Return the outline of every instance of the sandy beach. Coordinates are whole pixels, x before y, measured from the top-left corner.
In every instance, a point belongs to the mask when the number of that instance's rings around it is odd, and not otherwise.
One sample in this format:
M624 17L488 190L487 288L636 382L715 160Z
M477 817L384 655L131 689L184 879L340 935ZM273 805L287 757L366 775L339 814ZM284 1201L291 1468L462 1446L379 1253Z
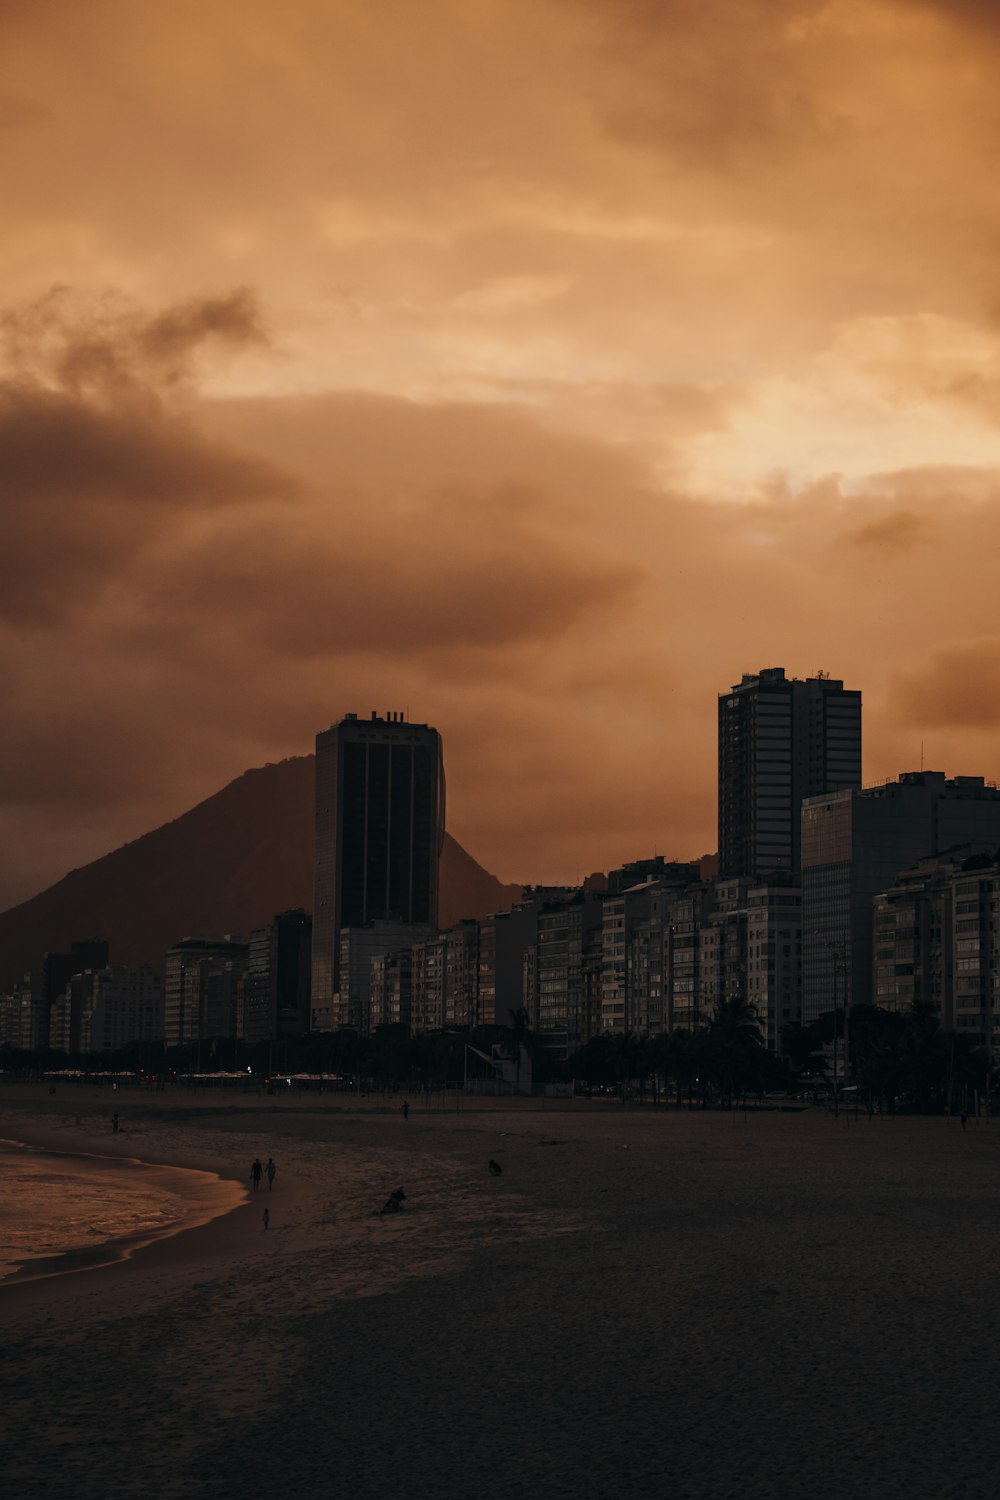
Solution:
M1000 1450L994 1395L1000 1303L1000 1126L917 1119L834 1120L826 1114L684 1114L598 1102L414 1107L404 1123L396 1101L175 1094L121 1096L123 1135L109 1136L109 1100L84 1088L45 1092L11 1084L0 1089L0 1135L207 1171L243 1185L254 1156L277 1161L276 1181L229 1214L138 1251L127 1263L0 1288L3 1336L2 1469L6 1493L49 1499L157 1495L431 1496L762 1497L778 1496L995 1497ZM407 1192L403 1213L380 1218L374 1212L397 1185Z

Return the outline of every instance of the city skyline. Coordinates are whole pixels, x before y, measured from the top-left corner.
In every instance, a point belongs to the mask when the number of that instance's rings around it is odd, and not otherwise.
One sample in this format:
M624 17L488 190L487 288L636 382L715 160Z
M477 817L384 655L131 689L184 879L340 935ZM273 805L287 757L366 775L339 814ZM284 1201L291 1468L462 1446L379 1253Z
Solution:
M145 18L118 0L8 9L1 26L13 84L0 107L8 158L0 331L0 445L8 558L0 662L7 720L0 766L0 905L7 906L204 798L247 767L305 751L318 724L381 700L447 726L453 831L500 879L571 880L589 864L613 866L645 843L693 854L714 846L713 730L704 693L777 661L802 678L827 669L866 690L866 779L925 764L998 775L1000 639L991 575L1000 493L992 176L998 120L992 77L1000 23L987 6L916 0L715 0L686 8L571 0L379 9L354 4L172 6Z

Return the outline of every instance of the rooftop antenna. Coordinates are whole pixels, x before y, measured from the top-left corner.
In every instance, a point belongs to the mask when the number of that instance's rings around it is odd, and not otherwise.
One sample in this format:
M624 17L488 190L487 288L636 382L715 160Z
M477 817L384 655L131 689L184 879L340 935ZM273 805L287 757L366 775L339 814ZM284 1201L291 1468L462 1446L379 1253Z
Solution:
M924 742L925 741L921 740L920 757L920 769L922 773L924 766Z

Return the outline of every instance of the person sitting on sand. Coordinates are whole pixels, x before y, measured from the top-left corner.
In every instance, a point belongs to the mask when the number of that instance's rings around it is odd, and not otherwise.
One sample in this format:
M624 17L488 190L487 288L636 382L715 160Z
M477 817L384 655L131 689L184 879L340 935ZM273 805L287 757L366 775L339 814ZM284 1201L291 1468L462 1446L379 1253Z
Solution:
M273 1187L273 1183L276 1171L276 1165L271 1157L269 1157L264 1170L266 1174L270 1191Z
M262 1165L259 1158L255 1158L250 1171L250 1178L252 1182L252 1190L255 1192L259 1189L262 1177L263 1171Z
M402 1203L406 1196L405 1192L401 1186L392 1192L383 1206L381 1210L377 1211L379 1216L389 1213L401 1212Z

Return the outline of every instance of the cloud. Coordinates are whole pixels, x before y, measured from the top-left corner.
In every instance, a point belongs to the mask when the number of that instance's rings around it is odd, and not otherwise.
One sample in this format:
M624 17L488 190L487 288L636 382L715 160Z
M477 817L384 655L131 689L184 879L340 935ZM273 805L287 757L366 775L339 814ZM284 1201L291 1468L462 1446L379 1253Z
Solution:
M949 729L995 730L1000 723L1000 633L957 641L931 649L917 670L912 667L896 671L891 686L891 705L905 722L917 728L938 730ZM991 775L996 775L996 764L989 768Z
M65 391L74 396L151 404L151 398L192 375L197 354L214 342L229 351L268 346L269 340L257 299L245 286L220 295L193 297L150 315L112 291L90 298L67 286L57 284L38 297L4 311L0 318L0 355L10 377Z
M901 510L892 512L876 521L867 523L846 534L843 540L848 545L876 550L889 556L905 552L922 542L928 540L927 517L919 517L911 510Z
M444 730L454 831L503 876L558 879L651 849L697 854L713 843L715 692L765 663L840 675L865 691L866 774L876 778L917 762L923 732L907 694L937 653L1000 636L992 567L1000 511L995 167L1000 125L989 7L901 0L505 0L269 5L260 0L162 6L151 16L124 0L0 7L12 95L0 109L9 136L0 263L12 308L0 325L0 500L6 513L0 668L6 718L0 834L19 895L64 842L75 861L176 813L251 763L302 751L340 711L398 704ZM933 741L951 767L996 771L990 729L942 719Z

